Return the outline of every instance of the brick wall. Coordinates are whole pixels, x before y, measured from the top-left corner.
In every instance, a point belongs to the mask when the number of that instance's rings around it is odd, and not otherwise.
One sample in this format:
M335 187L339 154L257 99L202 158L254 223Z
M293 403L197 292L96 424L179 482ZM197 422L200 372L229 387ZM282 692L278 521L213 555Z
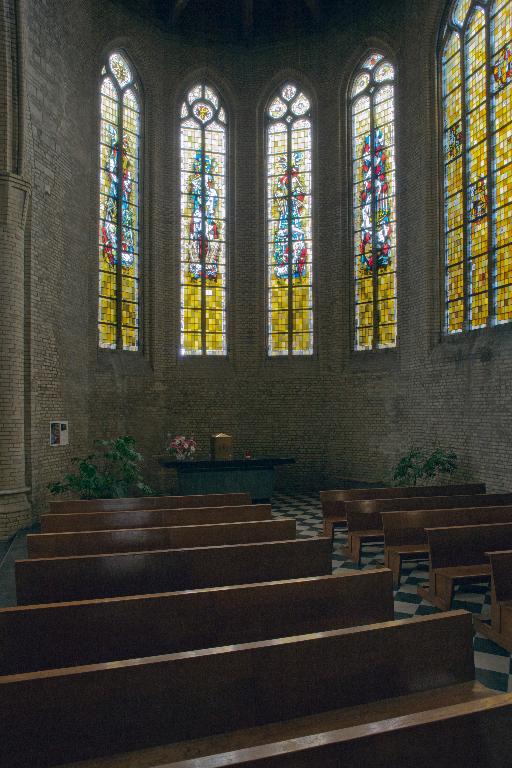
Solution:
M511 459L512 408L508 393L512 364L512 326L477 332L454 340L440 337L440 266L435 46L444 0L398 0L348 26L341 20L324 33L271 45L204 47L158 29L107 0L26 1L27 156L33 192L27 255L29 352L28 367L29 478L35 510L40 512L47 500L46 484L62 475L72 456L88 451L93 438L129 433L137 437L156 487L169 487L154 458L162 449L165 432L194 434L206 453L210 432L221 430L234 434L236 450L296 456L297 465L279 471L281 489L324 488L347 478L370 481L387 478L395 459L412 445L450 444L461 455L460 477L487 480L491 489L509 489L508 469ZM351 353L351 266L350 197L345 95L351 73L370 46L384 47L397 62L399 302L399 349L383 353ZM114 46L124 47L137 67L145 93L144 351L139 355L96 350L98 77L103 57ZM202 75L210 78L223 93L230 115L231 143L230 209L229 360L179 359L179 202L178 103L185 88ZM299 77L312 95L316 117L314 137L316 355L311 359L270 360L265 357L265 273L263 105L282 78ZM48 430L52 418L70 419L70 448L50 448Z

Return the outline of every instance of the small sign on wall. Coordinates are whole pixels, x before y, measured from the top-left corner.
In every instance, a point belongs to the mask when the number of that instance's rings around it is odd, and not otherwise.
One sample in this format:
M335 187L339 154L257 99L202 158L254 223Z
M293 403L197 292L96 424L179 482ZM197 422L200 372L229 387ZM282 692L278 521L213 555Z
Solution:
M50 421L50 446L63 446L69 444L69 430L68 421Z

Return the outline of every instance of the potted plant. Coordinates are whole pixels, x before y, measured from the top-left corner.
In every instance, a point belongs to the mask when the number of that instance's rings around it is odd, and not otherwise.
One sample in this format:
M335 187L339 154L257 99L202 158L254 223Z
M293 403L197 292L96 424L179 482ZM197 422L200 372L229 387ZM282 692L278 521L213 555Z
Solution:
M76 465L77 471L66 474L62 481L49 484L48 488L52 494L73 493L82 499L109 498L118 498L133 495L143 496L152 494L152 489L144 483L141 467L144 457L135 449L135 439L130 436L121 436L114 440L95 440L94 445L101 449L99 453L91 454L83 458L73 458L72 462Z
M458 466L458 458L455 452L439 447L435 448L431 453L424 449L413 447L409 452L399 459L393 473L393 480L396 485L401 486L408 485L415 486L419 480L432 479L453 474Z

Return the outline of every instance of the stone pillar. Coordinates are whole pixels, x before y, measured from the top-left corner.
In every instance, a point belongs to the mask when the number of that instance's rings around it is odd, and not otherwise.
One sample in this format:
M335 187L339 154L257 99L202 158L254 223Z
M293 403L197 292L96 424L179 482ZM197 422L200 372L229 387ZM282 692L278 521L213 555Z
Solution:
M16 174L0 171L0 540L7 539L20 528L31 525L31 511L27 496L25 469L25 429L24 416L25 394L25 370L24 251L25 227L30 196L30 185Z

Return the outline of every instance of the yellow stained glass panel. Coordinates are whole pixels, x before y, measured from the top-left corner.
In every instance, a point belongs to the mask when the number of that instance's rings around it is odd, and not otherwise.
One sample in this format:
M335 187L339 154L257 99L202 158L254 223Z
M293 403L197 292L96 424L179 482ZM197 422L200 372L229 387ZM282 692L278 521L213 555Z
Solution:
M463 229L461 226L460 228L447 233L446 238L446 256L448 265L453 265L463 260L464 253L463 250Z
M512 284L512 245L510 245L498 250L497 255L496 282L496 287L501 287Z
M449 333L454 333L462 331L464 322L464 304L462 299L451 302L447 304L447 328Z
M447 271L447 295L448 301L453 301L456 299L462 299L464 295L464 280L463 276L464 268L462 263L448 268Z
M138 300L139 284L137 279L140 248L139 217L140 104L131 69L122 54L114 53L109 58L101 84L100 111L100 154L99 243L99 347L116 349L119 337L122 349L133 351L138 350L139 320Z
M452 15L454 21L458 26L462 26L465 22L466 16L472 0L457 0L457 2L455 3Z
M268 340L267 349L269 356L296 355L310 355L313 351L312 242L311 121L309 99L297 88L289 84L279 90L271 102L267 114L267 145L268 308Z
M470 321L472 329L480 328L485 326L487 322L488 312L488 292L470 297Z
M190 90L181 107L181 262L181 338L180 351L182 355L227 355L226 322L226 153L227 147L226 116L218 95L213 87L200 84Z
M353 199L355 303L355 350L364 350L396 345L396 222L394 189L395 185L394 86L390 81L383 85L371 75L363 80L351 107L353 159ZM388 62L389 79L394 77L394 67ZM357 79L361 73L356 73Z
M498 323L508 322L512 320L512 285L507 286L502 288L498 288L496 294L496 318Z

